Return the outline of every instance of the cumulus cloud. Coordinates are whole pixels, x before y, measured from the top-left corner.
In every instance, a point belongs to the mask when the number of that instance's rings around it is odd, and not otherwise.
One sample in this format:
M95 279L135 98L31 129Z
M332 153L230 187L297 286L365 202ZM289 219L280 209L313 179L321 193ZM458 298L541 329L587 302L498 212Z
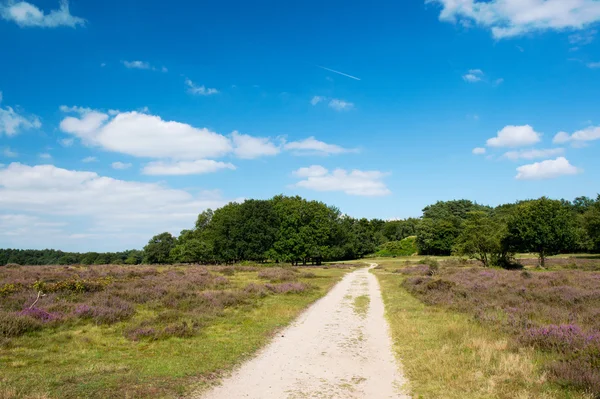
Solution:
M110 151L117 152L138 157L161 158L168 158L184 160L195 160L208 157L216 157L224 155L232 151L232 146L228 138L204 128L196 128L184 123L164 120L160 117L137 112L120 112L113 116L99 111L86 111L77 117L71 116L65 118L60 124L60 129L79 138L88 146L97 146Z
M570 163L565 157L560 157L554 160L547 160L526 165L521 166L517 168L517 172L516 179L521 180L536 180L557 178L558 177L568 175L574 175L582 172L582 170L570 164Z
M4 133L8 136L13 136L24 130L33 129L38 129L42 126L39 117L32 115L25 115L16 111L12 107L8 106L4 108L0 107L0 135Z
M131 168L132 165L129 163L122 162L120 161L116 161L118 162L114 162L109 166L112 166L113 169L118 169L120 170L127 169Z
M591 126L585 129L577 131L572 134L565 132L561 132L557 133L554 137L553 142L557 144L571 143L576 146L584 145L586 142L598 140L600 139L600 126Z
M564 154L564 148L554 148L550 149L537 149L514 151L505 152L504 157L514 161L521 159L529 160L536 159L550 158L556 156Z
M271 142L270 138L254 137L249 135L241 134L236 131L231 133L234 148L233 151L238 158L247 159L253 159L264 156L273 156L279 154L281 150L280 147Z
M217 89L213 88L206 88L204 85L198 86L192 81L189 79L185 79L185 83L188 88L188 93L195 95L210 96L208 95L218 94L219 92Z
M486 149L481 147L477 147L472 150L472 153L475 155L482 155L486 153Z
M349 195L364 196L383 196L391 193L382 180L387 175L379 171L369 171L353 170L349 172L343 169L335 169L332 173L318 164L307 168L301 168L295 171L294 175L303 179L293 186L318 191L338 191L343 192Z
M479 69L471 69L466 74L462 76L465 81L470 83L474 83L479 82L483 79L484 75L483 71Z
M345 111L350 110L354 108L354 104L340 99L334 99L336 98L329 100L328 106L333 109L337 111Z
M225 169L235 170L236 168L233 164L211 160L198 160L196 161L190 161L168 162L159 161L147 163L141 172L148 175L192 175L212 173Z
M509 125L505 127L500 131L498 132L496 137L487 140L487 146L492 147L518 147L532 145L539 142L541 139L541 134L534 131L534 130L530 125L514 126Z
M532 32L550 30L582 30L595 23L600 21L600 3L596 0L493 0L486 1L473 0L426 0L427 3L433 3L441 5L442 9L439 16L440 20L461 24L467 26L473 23L491 30L492 34L496 39L500 39L518 36Z
M61 0L59 9L51 11L47 14L34 5L24 1L18 1L10 0L5 4L0 4L0 15L3 19L14 22L21 27L37 27L52 28L61 26L65 26L74 28L80 25L85 25L86 21L85 19L71 15L70 13L68 1Z
M74 234L96 234L109 238L95 244L102 248L93 248L97 250L120 250L133 247L141 248L151 235L164 231L175 233L189 226L201 211L207 208L218 208L227 202L213 192L192 195L187 191L169 188L159 184L120 180L101 176L96 173L64 169L51 165L30 166L18 163L14 163L0 170L0 207L4 214L26 214L44 219L48 223L67 222L71 217L76 219L76 226L88 226L85 230L75 226L71 231L51 236L41 236L38 241L32 242L31 237L26 235L15 241L13 245L24 246L54 247L67 248L73 245L68 236Z
M314 177L324 176L328 174L328 170L322 166L318 165L313 165L309 167L304 167L297 170L293 172L294 175L301 178Z
M318 140L312 136L304 140L289 142L284 145L285 150L292 151L296 155L332 155L350 152L357 152L357 149L349 149L333 144L328 144Z

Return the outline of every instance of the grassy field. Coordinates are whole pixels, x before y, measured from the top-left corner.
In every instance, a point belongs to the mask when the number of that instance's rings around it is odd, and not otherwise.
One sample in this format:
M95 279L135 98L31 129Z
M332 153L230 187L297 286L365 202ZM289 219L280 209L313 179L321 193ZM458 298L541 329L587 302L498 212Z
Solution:
M580 259L576 261L559 257L550 262L550 268L558 271L510 271L473 267L453 260L434 269L427 265L406 264L395 260L380 262L382 268L373 271L380 281L397 354L402 361L414 398L595 398L600 394L599 343L600 273L572 269L597 270L598 260Z
M61 267L57 266L23 267L0 269L0 398L108 398L150 398L177 397L203 387L263 346L275 331L286 325L311 303L325 294L349 269L339 268L266 269L251 267L175 267L126 266ZM48 293L32 308L28 308L36 299L36 288Z

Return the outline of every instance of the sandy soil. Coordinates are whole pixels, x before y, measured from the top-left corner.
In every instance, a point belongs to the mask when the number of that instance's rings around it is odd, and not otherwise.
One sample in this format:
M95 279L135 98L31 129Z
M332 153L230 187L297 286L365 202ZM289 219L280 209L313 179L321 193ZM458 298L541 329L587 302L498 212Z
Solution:
M323 298L314 304L291 325L283 331L253 359L244 364L220 385L195 397L205 399L225 399L248 398L262 399L331 398L410 398L402 392L405 381L393 356L387 322L384 317L384 307L377 278L365 268L348 274ZM370 301L366 312L361 312L355 305L355 297L368 296Z

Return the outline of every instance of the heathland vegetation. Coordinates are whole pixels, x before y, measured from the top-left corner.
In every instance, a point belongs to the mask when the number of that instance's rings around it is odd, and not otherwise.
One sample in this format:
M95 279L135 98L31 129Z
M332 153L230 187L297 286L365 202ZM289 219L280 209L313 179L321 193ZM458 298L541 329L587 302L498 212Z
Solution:
M69 253L51 250L0 250L0 384L0 397L52 396L69 397L178 397L220 375L265 343L272 334L335 284L348 269L331 266L299 266L367 257L380 265L377 269L395 344L415 397L479 398L483 397L600 398L600 257L593 254L600 252L600 199L581 197L571 201L543 198L490 207L465 200L438 202L424 208L422 217L391 221L355 219L324 203L279 195L269 200L251 200L200 213L193 228L176 237L166 232L153 237L143 249L112 253ZM357 298L353 305L359 313L368 307L367 298Z
M493 265L509 268L514 266L514 254L521 252L537 253L542 268L547 257L558 253L600 252L600 196L596 199L580 197L572 201L543 198L490 207L465 200L438 202L423 209L422 217L403 220L356 219L343 214L336 208L317 201L308 201L299 197L277 196L268 200L247 200L242 203L231 203L215 211L207 210L199 215L193 228L182 231L177 238L167 232L153 236L143 250L133 250L116 253L69 253L51 250L0 250L0 264L44 265L49 264L171 264L176 263L231 264L244 261L257 262L287 262L295 265L331 261L359 259L375 252L380 256L404 256L416 254L442 256L453 254L479 260L485 267Z
M104 266L7 266L0 269L0 398L113 398L180 397L211 382L262 346L274 332L291 321L309 304L326 293L349 270L349 266L318 268L289 268L242 266Z

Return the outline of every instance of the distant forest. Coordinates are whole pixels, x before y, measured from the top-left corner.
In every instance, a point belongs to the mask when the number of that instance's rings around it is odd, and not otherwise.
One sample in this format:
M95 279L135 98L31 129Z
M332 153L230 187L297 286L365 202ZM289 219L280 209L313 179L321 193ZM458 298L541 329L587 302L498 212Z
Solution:
M55 264L156 264L185 263L226 264L244 261L261 262L288 262L296 265L329 261L358 259L374 253L384 256L418 255L459 255L479 260L486 266L495 265L508 267L512 264L514 254L520 252L538 253L542 267L547 256L561 253L600 252L600 195L595 199L579 197L572 201L543 198L490 207L467 200L441 201L424 208L421 217L402 220L356 219L343 214L335 207L320 202L280 195L268 200L247 200L242 203L233 202L215 211L207 210L199 214L193 229L183 230L177 238L167 232L153 236L143 250L131 250L113 253L73 253L54 250L30 250L0 249L0 264L42 265Z

